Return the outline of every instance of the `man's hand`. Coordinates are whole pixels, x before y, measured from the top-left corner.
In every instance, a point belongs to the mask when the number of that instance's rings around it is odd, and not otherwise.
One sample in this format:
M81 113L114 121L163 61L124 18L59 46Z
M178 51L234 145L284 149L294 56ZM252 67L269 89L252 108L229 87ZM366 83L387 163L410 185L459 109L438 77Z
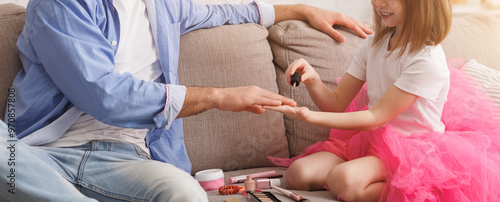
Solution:
M276 15L275 22L276 23L287 20L302 20L307 21L315 28L321 31L326 33L336 40L340 42L345 42L345 37L333 28L333 25L339 25L344 26L354 31L362 37L366 38L368 33L369 34L373 33L369 26L351 17L343 15L342 13L331 11L326 10L302 4L296 5L274 5Z
M373 33L369 26L349 16L344 15L338 12L329 11L317 8L312 8L313 11L308 15L307 21L315 28L326 33L336 40L340 42L345 42L345 37L333 28L333 25L339 25L344 26L354 31L362 37L367 39L367 34Z
M223 88L201 87L187 87L184 104L178 116L178 118L196 114L206 110L214 108L225 111L232 111L236 112L247 111L259 114L266 112L264 106L279 106L283 105L295 107L297 103L293 100L272 92L263 89L256 86L244 86L246 87Z
M233 111L237 112L242 111L249 111L254 113L261 114L265 112L264 106L278 106L283 105L292 106L296 106L296 102L290 99L280 95L263 89L256 86L245 86L247 87L225 88L218 89L217 88L218 92L216 96L220 98L215 108L225 111Z

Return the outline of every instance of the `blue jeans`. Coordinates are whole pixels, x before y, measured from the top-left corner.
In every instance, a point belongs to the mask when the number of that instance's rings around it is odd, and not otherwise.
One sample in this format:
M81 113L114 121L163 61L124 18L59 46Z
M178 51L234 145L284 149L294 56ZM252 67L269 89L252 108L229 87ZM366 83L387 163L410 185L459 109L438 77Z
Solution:
M80 146L64 148L42 147L29 146L21 142L14 136L10 136L6 124L0 120L0 201L129 201L208 201L206 193L191 175L171 165L153 160L137 146L132 144L103 142L91 142Z

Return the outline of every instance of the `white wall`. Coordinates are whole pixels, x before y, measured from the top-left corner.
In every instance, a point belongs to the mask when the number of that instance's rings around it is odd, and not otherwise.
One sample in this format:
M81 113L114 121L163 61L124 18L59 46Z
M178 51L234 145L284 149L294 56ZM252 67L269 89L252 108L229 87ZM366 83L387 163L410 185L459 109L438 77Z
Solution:
M11 3L13 3L24 6L25 8L28 2L28 0L0 0L0 4Z
M371 6L369 0L260 0L273 5L278 4L297 4L299 3L306 4L330 10L341 12L345 14L361 20L367 20L371 19ZM203 4L228 3L248 3L253 0L194 0L197 2ZM13 3L27 7L28 0L0 0L0 4L7 3Z
M345 14L361 20L370 20L372 17L371 2L368 0L259 0L261 1L270 4L274 5L279 4L306 4L329 10L341 12ZM193 0L196 2L203 4L228 3L248 3L253 0Z

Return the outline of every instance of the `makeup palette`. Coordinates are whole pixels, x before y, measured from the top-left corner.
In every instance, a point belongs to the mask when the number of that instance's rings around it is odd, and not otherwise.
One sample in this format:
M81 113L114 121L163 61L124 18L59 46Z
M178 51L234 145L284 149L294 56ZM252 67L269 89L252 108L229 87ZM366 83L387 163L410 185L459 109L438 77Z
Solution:
M248 193L247 198L249 202L281 202L279 199L270 192L246 192Z

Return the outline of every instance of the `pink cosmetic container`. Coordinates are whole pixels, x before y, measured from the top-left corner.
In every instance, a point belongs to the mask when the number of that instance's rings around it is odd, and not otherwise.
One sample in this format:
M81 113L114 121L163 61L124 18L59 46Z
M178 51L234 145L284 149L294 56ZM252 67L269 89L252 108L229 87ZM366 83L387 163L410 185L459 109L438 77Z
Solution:
M224 186L224 175L222 170L220 169L208 169L210 170L206 170L200 171L195 174L195 178L199 183L204 190L207 191L219 189L219 187Z

